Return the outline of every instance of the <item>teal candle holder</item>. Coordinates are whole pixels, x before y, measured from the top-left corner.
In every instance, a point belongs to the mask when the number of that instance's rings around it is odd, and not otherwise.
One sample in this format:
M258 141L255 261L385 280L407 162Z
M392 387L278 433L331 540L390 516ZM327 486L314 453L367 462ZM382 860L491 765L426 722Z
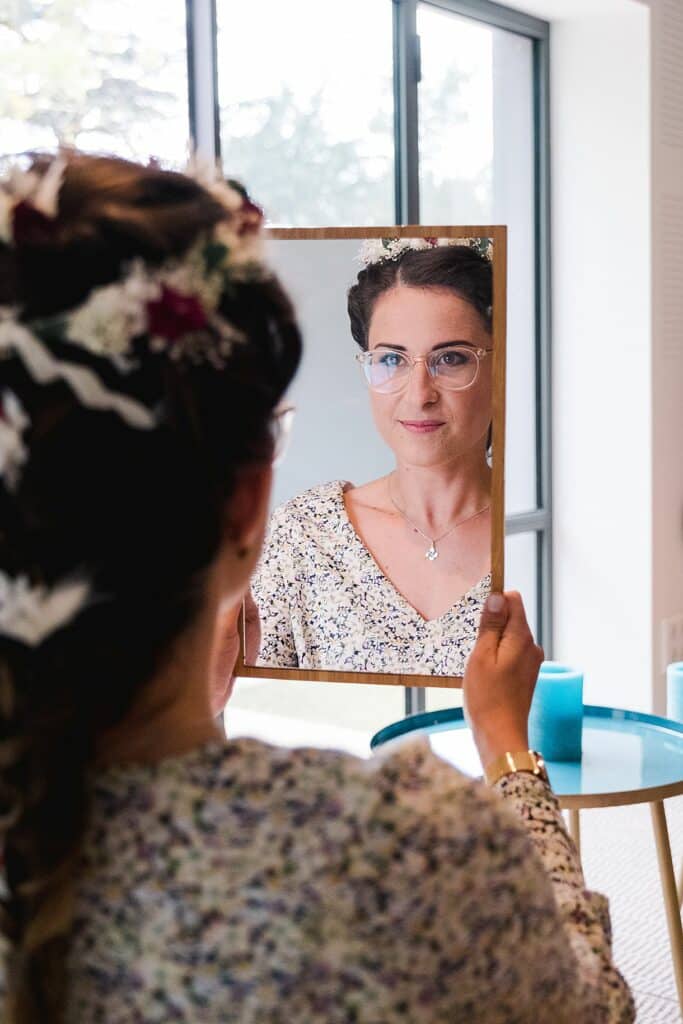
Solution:
M683 662L675 662L668 665L667 670L667 718L671 719L678 722L683 722Z
M582 749L583 701L583 674L567 665L555 662L544 662L541 666L529 715L529 740L531 749L540 751L548 761L576 762L581 760Z

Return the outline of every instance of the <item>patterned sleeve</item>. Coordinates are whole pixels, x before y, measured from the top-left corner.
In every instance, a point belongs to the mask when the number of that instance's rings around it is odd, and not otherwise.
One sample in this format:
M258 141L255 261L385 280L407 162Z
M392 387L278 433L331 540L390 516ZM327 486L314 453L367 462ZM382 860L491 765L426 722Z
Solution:
M585 892L577 859L550 791L531 778L513 793L507 785L504 800L479 782L464 777L434 755L426 744L410 744L411 750L387 756L378 772L380 796L369 826L369 851L376 871L371 907L373 918L371 945L382 977L389 978L397 1017L384 1014L384 1020L457 1021L516 1024L627 1024L636 1018L627 985L612 963L607 911L603 898Z
M580 861L575 845L567 832L556 796L547 784L527 773L504 776L494 787L515 810L532 839L550 880L562 922L578 964L582 998L587 1005L600 1005L605 1021L630 1021L636 1019L631 994L611 958L611 926L608 901L603 895L586 889Z
M279 509L272 514L267 537L259 564L252 580L252 593L259 611L261 640L256 664L260 666L285 667L299 667L291 620L291 598L296 582L287 575L283 562L283 554L291 548L291 541L287 536L287 525Z

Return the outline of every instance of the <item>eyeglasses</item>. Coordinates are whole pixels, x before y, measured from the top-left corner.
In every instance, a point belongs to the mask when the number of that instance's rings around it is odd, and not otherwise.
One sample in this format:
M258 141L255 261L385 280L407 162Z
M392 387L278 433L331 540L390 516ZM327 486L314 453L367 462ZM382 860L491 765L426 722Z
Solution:
M430 352L427 356L413 357L404 352L386 348L380 348L358 354L355 358L362 367L368 386L373 390L384 394L398 392L406 386L414 365L419 362L424 362L430 375L438 386L450 390L464 390L476 383L481 361L493 350L473 347L459 342Z
M288 448L296 409L295 405L285 405L277 408L271 416L270 429L272 440L272 464L274 468L278 467L284 459Z

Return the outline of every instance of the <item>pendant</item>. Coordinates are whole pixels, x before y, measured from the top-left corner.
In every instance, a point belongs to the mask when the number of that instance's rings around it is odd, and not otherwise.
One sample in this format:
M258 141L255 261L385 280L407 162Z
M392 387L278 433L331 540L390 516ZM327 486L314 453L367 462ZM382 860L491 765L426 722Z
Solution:
M430 547L425 554L425 558L431 561L435 561L438 557L438 553L433 541Z

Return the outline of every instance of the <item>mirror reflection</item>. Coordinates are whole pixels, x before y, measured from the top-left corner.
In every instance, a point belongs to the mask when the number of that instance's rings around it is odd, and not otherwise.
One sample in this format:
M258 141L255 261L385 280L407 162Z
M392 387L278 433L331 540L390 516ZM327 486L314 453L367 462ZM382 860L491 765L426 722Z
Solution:
M328 238L272 240L272 262L298 306L307 347L293 400L298 408L287 458L278 469L273 510L263 556L253 579L247 607L246 663L264 667L460 677L475 639L481 608L491 587L493 334L492 241L489 237L371 238ZM283 410L279 427L283 430L292 413Z

